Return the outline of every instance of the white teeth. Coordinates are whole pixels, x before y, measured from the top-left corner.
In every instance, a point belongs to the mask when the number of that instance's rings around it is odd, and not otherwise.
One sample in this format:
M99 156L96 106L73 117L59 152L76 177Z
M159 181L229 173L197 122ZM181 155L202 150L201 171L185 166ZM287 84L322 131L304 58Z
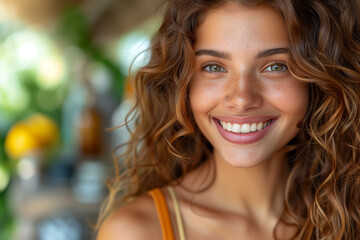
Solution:
M227 123L226 128L226 130L231 131L232 131L232 124L231 123Z
M225 130L230 131L236 133L246 133L259 131L266 127L270 124L272 120L268 120L270 121L255 123L246 123L242 124L226 122L224 121L220 121L220 124Z
M239 133L241 132L241 126L238 124L236 123L232 125L232 132Z
M250 131L250 124L242 124L241 128L241 132L244 133L249 133Z
M251 126L251 131L254 132L257 130L257 124L256 123L252 123Z
M268 126L270 123L268 122L270 121L266 122L265 121L264 128Z

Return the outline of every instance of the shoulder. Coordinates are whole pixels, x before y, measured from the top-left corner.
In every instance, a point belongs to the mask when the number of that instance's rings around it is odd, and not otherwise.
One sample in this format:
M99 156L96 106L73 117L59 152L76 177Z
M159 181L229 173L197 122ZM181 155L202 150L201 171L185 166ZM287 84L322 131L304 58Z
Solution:
M161 228L159 223L155 206L150 196L144 195L129 203L128 203L114 211L113 213L109 215L100 228L97 236L97 240L140 240L161 239Z

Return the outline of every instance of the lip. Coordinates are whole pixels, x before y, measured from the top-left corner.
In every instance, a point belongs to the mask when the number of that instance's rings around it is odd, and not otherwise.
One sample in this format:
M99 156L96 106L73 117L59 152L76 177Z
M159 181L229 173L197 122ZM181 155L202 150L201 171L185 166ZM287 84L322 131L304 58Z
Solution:
M247 123L252 123L265 122L272 119L276 119L279 117L271 116L249 116L245 117L227 116L214 116L213 118L218 120L223 121L234 123L242 124Z
M260 116L242 117L240 118L236 117L225 116L221 117L214 117L213 119L221 136L226 140L233 143L238 144L250 144L258 141L263 138L276 122L278 118L279 117L269 116ZM266 127L259 131L247 133L237 133L226 131L220 124L220 120L223 121L227 121L233 123L237 123L242 124L244 123L263 122L270 120L272 120L272 122Z

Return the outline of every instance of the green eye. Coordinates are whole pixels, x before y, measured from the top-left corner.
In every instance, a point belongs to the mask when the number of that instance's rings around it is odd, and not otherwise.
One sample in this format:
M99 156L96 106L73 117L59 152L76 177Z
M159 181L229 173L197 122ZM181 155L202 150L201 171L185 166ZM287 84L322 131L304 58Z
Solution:
M218 65L212 64L208 64L210 65L206 65L203 69L208 72L225 72L225 69L222 67Z
M281 63L275 63L267 67L264 71L271 72L282 72L287 70L288 69L286 65Z

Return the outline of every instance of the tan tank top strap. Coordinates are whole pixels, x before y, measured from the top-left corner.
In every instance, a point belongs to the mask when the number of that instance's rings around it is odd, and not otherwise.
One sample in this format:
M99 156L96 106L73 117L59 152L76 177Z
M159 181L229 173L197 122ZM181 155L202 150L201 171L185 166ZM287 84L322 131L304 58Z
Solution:
M167 187L167 188L170 195L172 199L174 208L176 221L179 234L179 240L186 240L185 236L185 232L183 223L182 216L180 210L180 206L178 200L174 191L172 187L170 186Z
M152 190L148 193L153 199L157 212L162 230L163 240L175 240L173 231L171 223L171 219L169 213L169 212L163 192L158 188L156 189Z

